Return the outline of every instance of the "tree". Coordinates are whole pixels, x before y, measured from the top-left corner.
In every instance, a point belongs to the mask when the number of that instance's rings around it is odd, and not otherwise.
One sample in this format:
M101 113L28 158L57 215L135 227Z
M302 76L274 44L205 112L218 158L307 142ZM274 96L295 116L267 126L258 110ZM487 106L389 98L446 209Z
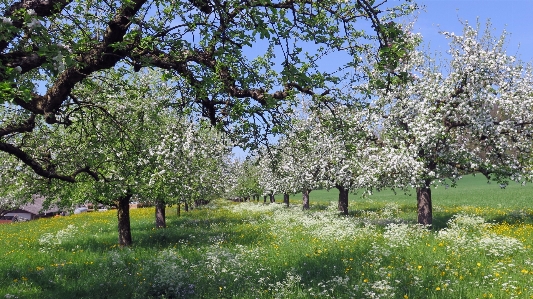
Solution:
M317 97L326 94L347 72L359 63L358 55L367 50L366 44L377 42L383 48L394 40L395 23L384 23L417 8L407 0L395 7L364 0L349 2L335 0L313 1L225 1L114 1L22 0L4 3L0 40L0 88L3 104L0 109L5 117L0 124L0 150L20 160L39 176L73 182L82 174L92 175L93 171L88 165L81 165L67 173L58 172L62 167L48 167L42 159L22 142L23 137L39 130L40 124L44 122L49 126L68 126L76 121L67 111L77 104L73 92L78 85L103 70L116 68L129 64L136 71L148 66L166 69L180 86L181 108L197 108L211 123L235 133L244 143L252 137L276 130L283 112L289 108L296 94L301 93ZM347 57L332 71L320 70L321 58L330 56ZM396 54L388 51L379 56L385 61L394 60ZM265 50L254 58L250 53L257 53L257 49ZM368 20L366 29L358 20ZM152 108L149 104L143 106L143 111Z
M425 225L432 225L432 209L431 186L449 179L454 186L462 175L480 172L489 178L500 180L520 177L523 166L517 154L523 146L531 143L532 105L532 70L505 53L504 44L505 35L499 38L492 37L489 24L484 34L480 34L480 30L466 24L462 35L444 32L450 43L451 60L440 65L419 51L408 53L392 72L409 74L409 78L401 84L375 85L383 73L374 76L366 87L374 88L375 104L383 110L382 128L380 135L385 145L390 148L400 148L411 153L417 164L413 164L411 175L417 193L418 223Z
M187 114L170 107L169 103L176 98L176 87L161 82L162 73L146 71L125 77L122 72L109 72L98 75L72 92L76 104L65 111L70 119L76 120L68 126L49 126L43 122L38 123L40 130L24 138L25 145L45 162L48 168L64 172L74 172L84 164L87 171L78 175L75 183L64 180L42 178L25 165L18 166L19 175L13 176L13 181L24 187L10 192L15 198L37 193L46 196L49 201L58 201L64 206L89 202L96 202L117 207L119 244L125 246L132 244L129 216L129 203L134 194L156 202L156 211L162 213L162 219L156 217L156 223L164 225L164 207L186 197L190 200L208 197L219 184L214 182L221 177L215 172L223 166L222 160L229 152L228 144L220 134L208 126L192 122ZM149 100L151 108L148 112L142 109Z
M227 175L227 182L231 182L228 187L227 195L230 197L235 197L240 200L258 200L260 195L263 194L263 190L259 184L260 171L256 159L249 157L244 160L235 160L229 165L230 171Z
M195 123L189 121L183 122L176 121L176 116L169 116L165 125L158 130L160 140L148 145L149 149L145 167L142 176L145 180L142 195L146 198L154 198L156 205L156 227L165 227L165 206L184 203L188 206L193 203L205 202L217 197L223 196L225 192L224 184L226 183L223 171L228 166L231 149L229 140L222 134L203 122Z
M397 175L410 173L413 162L408 152L398 149L384 147L380 138L382 110L378 109L355 99L353 94L345 94L343 99L338 98L320 106L306 104L299 115L292 116L294 124L289 132L280 141L277 147L263 158L266 171L263 176L264 185L269 184L284 191L293 192L307 186L308 190L316 188L337 188L339 192L338 210L348 215L348 195L350 190L367 189L366 192L391 186L403 188L408 184L402 179L390 180L390 173ZM308 192L304 193L304 205L308 200ZM345 105L345 101L352 101L351 105Z

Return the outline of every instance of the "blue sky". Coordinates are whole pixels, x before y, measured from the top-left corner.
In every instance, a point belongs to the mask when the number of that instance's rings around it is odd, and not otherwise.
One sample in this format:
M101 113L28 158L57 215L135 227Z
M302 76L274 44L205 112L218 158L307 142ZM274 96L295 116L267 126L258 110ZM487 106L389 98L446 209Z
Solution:
M468 21L469 24L475 25L478 19L484 28L485 23L490 19L493 29L494 36L499 36L505 29L509 34L507 41L508 54L516 56L522 60L527 61L533 61L533 0L421 0L416 2L426 8L422 11L420 11L413 30L415 32L420 32L424 38L424 44L428 44L432 51L446 52L447 48L447 42L445 38L437 32L442 31L461 33L463 26L461 22Z

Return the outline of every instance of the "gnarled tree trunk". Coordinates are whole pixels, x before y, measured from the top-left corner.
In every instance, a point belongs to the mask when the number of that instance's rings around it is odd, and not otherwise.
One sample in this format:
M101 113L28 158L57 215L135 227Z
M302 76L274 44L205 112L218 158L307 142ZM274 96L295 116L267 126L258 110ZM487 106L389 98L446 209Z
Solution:
M288 206L289 208L289 195L288 193L284 193L283 201L287 208Z
M128 194L118 198L115 203L117 207L118 229L118 240L120 246L128 246L132 245L132 240L130 223L129 206L129 202L133 194Z
M339 191L338 206L338 210L342 212L342 214L347 215L348 215L348 203L349 193L349 189L343 188L345 187L339 186L337 185L336 187Z
M165 214L166 206L164 200L159 199L156 201L155 208L155 224L156 228L165 228L166 226L166 221Z
M419 224L432 226L432 208L431 193L431 189L428 182L424 187L417 187L417 202L418 222Z
M309 194L311 191L310 189L304 188L302 192L303 202L303 210L308 210L310 209L309 200Z

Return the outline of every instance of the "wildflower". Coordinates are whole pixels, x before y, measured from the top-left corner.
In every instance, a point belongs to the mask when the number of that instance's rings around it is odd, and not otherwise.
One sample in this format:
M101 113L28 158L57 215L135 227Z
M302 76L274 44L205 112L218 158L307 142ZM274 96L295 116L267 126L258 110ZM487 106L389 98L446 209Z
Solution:
M441 289L438 285L435 289L436 291L440 291Z

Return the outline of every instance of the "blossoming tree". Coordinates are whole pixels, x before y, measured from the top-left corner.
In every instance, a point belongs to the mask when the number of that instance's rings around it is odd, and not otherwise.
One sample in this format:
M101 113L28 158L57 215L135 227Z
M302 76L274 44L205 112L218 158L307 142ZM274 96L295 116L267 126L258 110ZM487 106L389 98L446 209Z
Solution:
M161 73L145 71L125 78L121 72L109 72L94 78L73 92L77 105L65 110L69 118L76 120L67 126L49 126L41 122L39 131L25 137L25 145L47 165L47 169L53 171L74 172L84 164L86 171L78 175L75 182L42 178L22 163L18 167L19 174L11 177L11 181L21 188L13 188L9 194L19 198L37 193L63 206L91 202L117 206L119 245L130 245L132 241L129 220L129 203L134 194L156 203L156 225L164 226L164 206L184 199L191 200L211 196L214 188L219 187L221 161L230 150L226 141L209 126L191 123L187 113L185 119L179 109L169 108L176 100L176 87L161 82ZM152 109L145 111L141 108L150 100ZM14 163L20 161L4 155Z
M410 77L402 84L379 84L382 72L371 74L371 81L362 90L374 89L374 104L383 111L380 134L385 147L405 149L421 167L414 165L410 175L415 184L417 194L418 222L424 225L432 225L432 209L431 186L449 180L454 185L463 174L480 173L500 180L520 178L523 166L518 154L520 148L531 142L533 80L531 69L505 53L504 36L495 39L490 33L490 27L481 35L479 28L473 28L467 24L462 35L443 32L450 41L450 61L440 64L428 58L424 52L416 51L408 54L389 72L406 74Z

